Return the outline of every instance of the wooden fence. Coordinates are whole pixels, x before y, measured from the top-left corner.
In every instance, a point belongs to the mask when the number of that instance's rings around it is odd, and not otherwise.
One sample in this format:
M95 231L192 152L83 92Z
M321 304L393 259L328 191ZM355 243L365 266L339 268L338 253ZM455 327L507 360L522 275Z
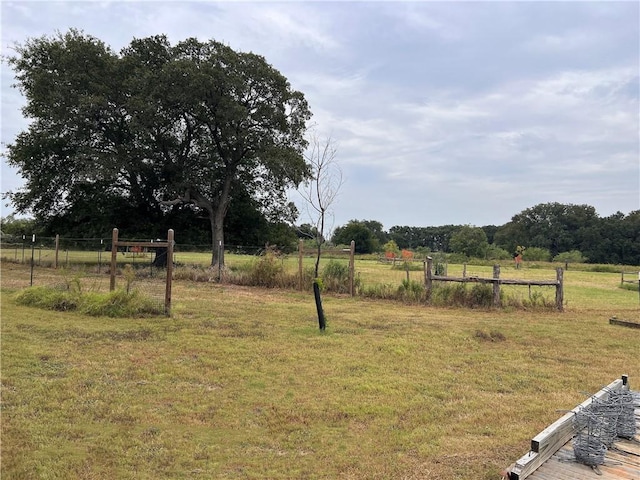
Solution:
M493 265L493 278L482 278L474 276L452 277L446 276L432 275L433 260L431 257L427 257L424 266L425 283L428 299L432 291L434 281L468 283L472 282L479 283L491 283L493 286L493 304L496 308L501 306L500 295L500 289L501 285L547 286L554 286L556 290L555 300L556 310L563 311L564 296L563 281L563 268L556 268L556 280L528 280L506 279L500 279L500 265Z
M119 232L117 228L114 228L112 234L112 245L110 271L110 290L113 291L116 285L117 255L119 247L159 248L166 248L166 264L165 301L165 314L170 316L171 305L171 301L173 266L174 232L172 229L168 229L167 242L160 241L156 242L124 241L119 241ZM57 263L57 254L56 256L56 265Z
M621 284L628 283L640 283L640 272L627 272L621 271ZM629 277L630 276L633 278L629 279ZM627 278L624 277L627 276Z
M349 292L352 297L355 296L355 242L351 241L349 249L346 249L339 251L343 254L349 253L349 265L348 269L349 275ZM303 263L304 251L304 241L299 239L298 258L299 290L303 291L304 285ZM315 255L318 252L314 252Z
M637 284L638 286L638 293L639 303L640 301L640 272L627 272L621 271L621 285L624 285L626 283L633 284ZM629 277L630 276L633 278L629 279ZM627 276L627 278L624 277Z

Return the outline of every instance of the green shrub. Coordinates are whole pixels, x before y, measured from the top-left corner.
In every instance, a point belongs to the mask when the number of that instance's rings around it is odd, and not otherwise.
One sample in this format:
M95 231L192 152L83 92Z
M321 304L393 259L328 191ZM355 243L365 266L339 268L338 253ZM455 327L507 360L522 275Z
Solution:
M470 289L465 283L436 283L433 288L430 303L435 306L460 306L472 308L490 308L493 304L493 290L490 284L475 283Z
M321 279L325 290L338 293L349 293L349 268L346 263L335 260L331 260L323 267Z
M487 260L512 260L512 255L508 251L492 244L487 248L486 257Z
M585 263L587 260L582 254L579 250L572 250L568 252L563 252L555 256L553 259L554 262L571 263Z
M472 287L467 297L468 306L475 307L483 307L488 308L493 305L493 290L492 285L476 283Z
M361 288L361 295L366 298L387 299L397 299L397 287L390 284L377 284Z
M523 260L528 261L541 261L546 262L551 259L551 254L548 249L541 248L537 247L529 247L524 250L523 256Z
M65 311L76 310L80 302L80 293L64 289L40 286L30 287L18 293L16 297L16 302L20 305L28 306L59 311Z
M413 280L408 280L404 279L398 289L398 299L405 301L414 302L420 302L425 300L425 295L426 291L423 283Z
M521 294L513 294L508 296L502 300L503 306L527 310L552 310L556 308L554 295L552 299L550 295L546 295L541 291L533 291L528 298L524 298Z
M269 251L251 263L249 271L249 279L250 285L264 287L272 288L280 286L282 277L284 273L284 267L281 261L273 252Z

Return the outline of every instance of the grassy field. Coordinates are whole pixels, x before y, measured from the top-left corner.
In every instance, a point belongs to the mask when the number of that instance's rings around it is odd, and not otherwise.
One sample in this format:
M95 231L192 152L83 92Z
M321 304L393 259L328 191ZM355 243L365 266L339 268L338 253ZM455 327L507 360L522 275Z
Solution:
M496 479L499 471L528 450L530 438L579 402L626 372L634 389L640 385L640 330L608 325L611 316L640 322L639 293L619 288L620 274L566 271L566 312L446 309L329 295L323 298L329 326L325 333L318 332L312 296L307 293L174 281L172 318L113 319L19 307L13 296L30 273L25 266L3 262L1 286L2 479L194 479L334 479ZM372 261L355 265L364 282L399 282L407 274ZM556 278L553 269L502 269L502 278ZM42 268L35 273L39 283L56 283L61 273ZM490 276L491 267L468 266L468 274ZM86 278L92 289L107 288L108 279ZM462 266L451 266L448 274L455 275ZM421 273L415 270L410 277L419 280Z

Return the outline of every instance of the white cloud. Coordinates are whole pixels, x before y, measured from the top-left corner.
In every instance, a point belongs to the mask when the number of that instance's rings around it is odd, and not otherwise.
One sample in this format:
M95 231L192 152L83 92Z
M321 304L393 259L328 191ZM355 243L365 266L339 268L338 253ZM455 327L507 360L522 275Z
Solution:
M309 102L318 134L335 138L347 181L335 212L338 226L353 218L379 219L388 227L399 224L430 225L441 223L501 224L524 208L547 201L593 204L601 215L639 208L639 38L638 6L621 2L613 4L504 2L483 3L407 2L129 2L2 2L2 49L12 42L73 27L81 28L119 50L134 38L166 32L173 44L190 36L222 41L236 49L261 54L287 77L295 89L302 90ZM4 141L9 141L22 127L16 92L7 93L3 69L2 113ZM15 178L2 164L3 181Z
M556 55L559 53L569 53L577 51L582 51L600 45L604 42L608 42L608 37L599 34L599 32L591 32L582 29L566 32L562 35L554 34L544 34L535 36L523 44L523 49L526 51L544 54L549 54Z

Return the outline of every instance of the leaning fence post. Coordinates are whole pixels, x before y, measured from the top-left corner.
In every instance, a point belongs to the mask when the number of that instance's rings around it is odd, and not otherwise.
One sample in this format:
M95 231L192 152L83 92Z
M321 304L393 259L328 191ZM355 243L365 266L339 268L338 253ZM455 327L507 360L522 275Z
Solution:
M165 314L170 316L171 308L171 298L172 284L173 266L174 244L174 230L169 228L167 236L167 251L166 256L167 264L165 298Z
M58 269L59 249L59 242L60 238L59 234L56 234L55 241L55 252L54 269Z
M563 295L563 270L560 266L556 270L557 275L556 296L556 307L558 311L563 311L563 302L564 304Z
M431 256L427 256L426 260L424 263L425 273L424 271L425 279L425 289L426 299L430 299L432 291L432 266L433 260Z
M300 239L299 242L298 263L299 285L299 290L302 291L303 289L303 257L304 243L303 239Z
M110 291L115 290L117 258L118 230L117 228L114 228L112 234L112 250L111 254L110 275Z
M499 279L500 275L500 265L496 264L493 267L493 303L494 307L500 307L501 304L500 299L500 283Z
M349 281L350 295L353 297L355 293L355 242L353 239L350 244L350 249L349 272Z
M33 282L34 264L34 250L35 246L36 236L34 233L32 236L31 254L30 271L30 285L33 286Z

